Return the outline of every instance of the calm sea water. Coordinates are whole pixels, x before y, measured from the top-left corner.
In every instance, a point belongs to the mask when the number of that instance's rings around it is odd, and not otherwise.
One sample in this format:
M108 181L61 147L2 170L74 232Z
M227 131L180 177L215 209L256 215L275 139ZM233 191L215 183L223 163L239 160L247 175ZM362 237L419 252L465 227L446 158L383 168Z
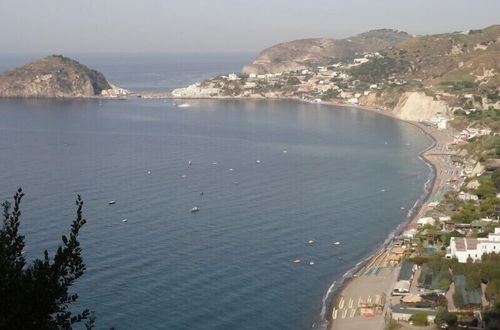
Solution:
M430 170L417 156L431 141L413 126L361 110L274 101L190 101L192 108L179 109L169 100L131 100L109 101L0 100L0 199L8 199L19 185L24 188L22 231L26 236L28 258L41 257L44 249L55 250L62 234L67 232L74 215L74 198L80 193L85 201L84 210L88 223L82 230L81 237L87 271L74 288L80 295L79 305L95 310L98 328L139 329L307 329L320 326L323 301L328 288L359 261L372 253L407 216L399 207L411 208L423 192ZM214 70L229 72L237 70L248 59L242 57L223 63L215 57L204 73L202 68L211 57L191 57L188 73L183 74L183 59L171 57L142 63L134 56L115 62L108 57L94 56L91 62L119 85L129 88L165 90L204 78ZM160 72L156 79L148 80L156 66ZM188 212L195 204L202 210L195 214ZM116 205L108 206L108 200L116 200ZM337 247L331 246L336 240L343 243Z

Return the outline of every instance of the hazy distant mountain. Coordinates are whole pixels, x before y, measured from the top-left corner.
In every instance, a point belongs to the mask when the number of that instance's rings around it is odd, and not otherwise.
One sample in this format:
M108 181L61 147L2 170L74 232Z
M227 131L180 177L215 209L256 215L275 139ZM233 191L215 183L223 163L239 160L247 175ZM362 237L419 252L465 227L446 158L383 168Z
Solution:
M110 85L102 73L92 70L76 61L59 55L52 55L2 73L0 73L0 97L18 97L22 98L39 97L89 97L100 95L102 90L111 89Z
M350 59L356 56L357 53L374 52L391 46L403 40L411 38L408 33L389 29L382 29L366 32L350 38L342 39L330 39L322 38L297 40L278 44L264 50L259 54L252 64L244 67L243 72L248 73L268 73L299 70L314 65L321 65L330 64L343 59Z

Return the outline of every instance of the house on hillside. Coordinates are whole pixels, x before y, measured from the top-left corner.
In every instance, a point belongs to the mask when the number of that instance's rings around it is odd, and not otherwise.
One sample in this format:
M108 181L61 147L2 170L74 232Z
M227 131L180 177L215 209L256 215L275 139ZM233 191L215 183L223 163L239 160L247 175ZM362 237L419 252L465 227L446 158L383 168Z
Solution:
M490 233L487 238L477 238L455 237L450 238L450 244L446 258L457 258L460 263L466 263L469 256L474 261L480 261L483 254L488 253L500 253L500 227L496 227L494 233Z

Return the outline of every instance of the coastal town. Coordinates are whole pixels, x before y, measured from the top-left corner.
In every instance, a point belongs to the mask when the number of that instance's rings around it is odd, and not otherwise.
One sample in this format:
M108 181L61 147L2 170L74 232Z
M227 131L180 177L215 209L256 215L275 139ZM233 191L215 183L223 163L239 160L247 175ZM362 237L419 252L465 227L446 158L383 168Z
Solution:
M458 82L442 82L436 86L423 83L421 79L410 77L398 70L396 63L387 58L384 52L369 52L350 59L293 71L266 73L231 73L174 90L171 97L178 99L202 98L289 99L310 103L355 106L408 121L417 126L434 139L434 145L422 153L422 157L433 166L434 180L425 199L414 213L408 214L409 223L380 251L376 253L353 272L335 292L326 315L329 329L414 329L419 328L464 329L496 329L493 321L500 312L500 162L500 123L499 88L481 88L481 80L476 86ZM382 104L370 101L381 97L390 100L418 90L429 101L411 107L413 116L393 112L402 102L393 101ZM366 77L367 68L373 72L374 66L383 69L371 79ZM435 110L416 117L417 108L426 106ZM411 97L402 98L406 103Z
M423 157L433 165L435 174L434 184L426 199L402 231L391 240L383 250L373 256L345 281L332 301L329 318L329 329L414 329L419 328L464 329L491 329L491 319L499 312L500 286L500 221L500 182L499 139L498 130L493 131L482 122L480 128L470 128L459 131L452 126L446 129L440 128L438 123L426 123L416 124L435 139L435 145L423 153ZM465 151L483 145L476 153ZM469 119L469 125L475 126L479 123Z

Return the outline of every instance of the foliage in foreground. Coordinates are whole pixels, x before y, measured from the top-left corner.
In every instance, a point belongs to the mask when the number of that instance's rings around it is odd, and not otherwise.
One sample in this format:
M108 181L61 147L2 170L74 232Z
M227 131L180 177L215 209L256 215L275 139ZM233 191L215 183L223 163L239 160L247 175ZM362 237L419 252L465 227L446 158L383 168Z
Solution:
M78 239L78 235L81 228L86 222L82 217L82 210L83 202L78 195L76 202L77 210L76 219L72 222L69 238L63 234L62 239L63 244L59 246L53 258L49 258L49 253L45 250L43 259L36 259L28 265L23 255L25 243L24 236L19 234L20 219L21 213L20 204L24 194L20 188L15 194L13 206L7 201L2 204L4 218L0 233L0 329L71 329L72 325L90 317L90 310L84 310L77 314L71 314L70 305L78 299L77 293L70 293L69 289L79 277L83 275L85 268Z

